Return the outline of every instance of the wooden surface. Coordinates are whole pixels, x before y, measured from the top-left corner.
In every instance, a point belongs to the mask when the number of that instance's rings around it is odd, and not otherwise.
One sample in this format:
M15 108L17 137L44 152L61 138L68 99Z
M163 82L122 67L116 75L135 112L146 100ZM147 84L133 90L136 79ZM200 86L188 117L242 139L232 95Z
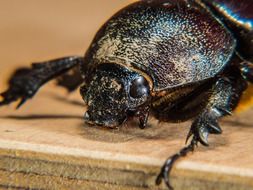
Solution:
M131 189L135 190L150 189L164 189L164 187L155 187L154 180L166 158L184 146L185 139L190 123L174 124L160 123L151 117L147 130L140 130L134 121L126 123L122 128L113 130L85 125L82 119L85 110L78 92L68 95L63 89L57 88L51 83L41 90L33 100L28 102L19 110L14 110L15 104L8 107L0 108L0 189L92 189L120 189L124 190ZM47 0L40 1L26 0L21 1L15 0L6 1L0 0L0 53L1 89L5 88L5 80L15 66L28 65L32 61L37 61L74 54L83 54L98 27L114 12L130 1L95 0L91 2L81 0L69 1L63 0L54 2ZM221 123L224 133L220 136L210 136L210 148L199 147L196 152L178 162L172 173L172 184L178 189L210 190L227 189L241 190L253 189L253 108L225 119Z

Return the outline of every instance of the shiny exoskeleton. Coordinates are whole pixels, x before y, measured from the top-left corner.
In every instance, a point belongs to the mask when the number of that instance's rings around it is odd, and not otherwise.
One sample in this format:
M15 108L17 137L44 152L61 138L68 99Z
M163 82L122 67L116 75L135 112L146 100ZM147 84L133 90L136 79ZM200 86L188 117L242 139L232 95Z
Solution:
M143 0L132 4L121 10L105 23L96 35L84 57L74 56L62 58L40 63L33 64L31 68L20 68L14 73L9 82L9 88L1 94L3 99L1 106L20 99L19 107L28 99L32 97L43 84L57 77L58 84L72 91L82 84L80 92L87 106L87 111L84 118L86 122L96 125L111 127L119 126L129 118L134 116L140 119L140 128L145 128L150 112L160 121L177 122L192 119L193 121L187 139L191 139L190 144L168 159L162 168L156 182L160 184L163 178L168 188L172 189L168 178L173 164L176 160L191 151L200 143L208 146L208 134L220 134L222 131L218 123L218 119L231 113L238 103L242 94L246 90L248 82L253 82L253 5L252 0L241 0L240 2L227 0ZM70 69L72 73L68 73Z

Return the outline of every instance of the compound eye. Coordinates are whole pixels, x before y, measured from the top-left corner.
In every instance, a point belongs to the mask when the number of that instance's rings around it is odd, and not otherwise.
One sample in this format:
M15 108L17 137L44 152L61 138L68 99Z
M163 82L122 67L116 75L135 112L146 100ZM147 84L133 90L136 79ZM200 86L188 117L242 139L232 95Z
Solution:
M140 76L139 77L134 79L131 84L130 87L130 96L133 98L137 99L148 96L150 92L150 90L148 82L144 77Z

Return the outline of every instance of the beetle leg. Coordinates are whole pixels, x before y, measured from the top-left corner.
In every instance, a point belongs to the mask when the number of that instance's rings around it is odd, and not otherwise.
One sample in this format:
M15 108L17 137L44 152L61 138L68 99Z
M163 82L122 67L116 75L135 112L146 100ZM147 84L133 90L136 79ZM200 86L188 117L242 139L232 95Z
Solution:
M246 80L252 83L253 83L253 67L252 63L247 62L243 62L240 66L240 69L243 76Z
M80 70L80 65L76 65L78 66L73 67L70 71L64 74L57 78L57 85L63 87L69 91L67 92L72 92L78 88L83 82L84 81Z
M247 84L243 78L241 77L240 73L236 73L235 69L230 71L234 74L229 77L228 73L221 78L216 82L211 90L212 94L209 99L208 103L204 109L197 117L192 124L190 131L187 137L187 141L192 135L196 137L199 142L203 145L208 146L208 134L221 134L222 131L218 123L218 119L222 117L227 115L231 115L232 110L236 107L243 92L246 88Z
M150 106L146 106L145 108L144 106L144 109L139 110L138 117L139 115L139 123L140 121L139 127L142 129L146 128L147 123L150 111Z
M0 102L0 106L9 104L17 100L21 100L17 107L18 108L25 103L27 99L32 98L42 85L55 78L65 73L83 62L83 57L71 56L73 57L67 57L39 63L33 63L31 68L23 68L17 69L10 79L9 82L9 88L4 92L0 94L4 99Z
M194 136L191 141L191 143L187 146L181 149L180 151L169 158L167 159L165 163L161 169L161 170L156 180L156 185L160 185L162 181L162 179L164 179L166 186L171 190L173 190L173 188L170 183L169 179L169 175L174 164L179 158L187 156L187 155L189 152L193 152L195 148L197 145L198 141L196 137Z
M232 110L235 108L239 101L240 97L242 93L245 89L247 83L245 81L241 76L240 73L235 70L231 69L216 81L211 90L210 93L212 93L209 98L209 101L202 112L198 115L192 125L189 133L187 137L187 141L192 135L192 139L190 144L182 149L177 153L172 156L167 160L162 168L160 173L156 180L156 184L159 185L163 179L165 183L169 189L173 189L169 181L169 176L174 163L180 158L186 156L189 152L193 151L199 141L203 145L208 146L208 134L220 134L222 131L218 123L218 119L226 115L230 115Z
M222 131L218 123L218 118L224 115L229 111L226 109L225 108L226 112L221 111L221 109L215 108L216 107L212 108L207 112L202 113L200 116L199 115L192 124L191 128L187 136L186 143L190 137L193 136L197 138L197 139L202 145L207 146L208 146L208 135L211 134L221 134L222 132Z

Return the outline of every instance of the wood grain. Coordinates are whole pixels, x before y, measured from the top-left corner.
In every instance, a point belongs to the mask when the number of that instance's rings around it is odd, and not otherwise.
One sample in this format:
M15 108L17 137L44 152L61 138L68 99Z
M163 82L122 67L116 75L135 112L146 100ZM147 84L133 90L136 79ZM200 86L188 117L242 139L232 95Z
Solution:
M27 188L34 189L114 189L119 190L164 189L164 187L156 187L153 182L163 163L168 156L178 151L184 144L186 135L189 129L190 122L176 124L160 123L152 117L146 130L140 130L135 121L130 121L120 128L115 130L91 126L84 123L82 118L85 110L78 92L69 95L62 88L57 88L51 83L41 90L34 99L28 102L19 110L14 110L15 105L0 108L0 189L7 189ZM130 1L83 1L79 0L73 1L62 0L60 4L47 0L41 1L23 0L23 1L12 0L8 1L0 1L0 28L1 90L5 87L4 81L11 72L13 68L19 65L28 65L32 61L37 61L74 54L83 54L98 27L117 10ZM200 146L195 153L178 162L172 173L172 183L176 189L194 189L219 190L223 189L242 190L253 189L253 117L253 108L224 119L221 123L224 133L219 136L210 136L210 148Z

